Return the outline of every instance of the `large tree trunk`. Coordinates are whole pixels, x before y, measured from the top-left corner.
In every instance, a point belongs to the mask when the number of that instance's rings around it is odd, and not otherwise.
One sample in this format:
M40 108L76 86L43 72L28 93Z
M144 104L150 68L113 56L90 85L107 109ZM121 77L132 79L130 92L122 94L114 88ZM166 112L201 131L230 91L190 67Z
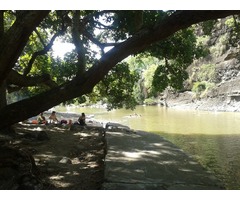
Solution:
M6 106L7 105L6 98L6 85L4 81L2 85L0 85L0 110Z
M0 111L0 129L1 129L17 122L24 120L63 102L85 94L91 92L93 88L117 63L121 61L129 55L138 53L142 51L150 45L156 42L164 39L181 29L186 28L195 23L207 20L225 17L234 14L239 14L240 11L182 11L174 14L155 26L151 30L147 29L143 29L134 36L133 37L118 45L104 55L100 60L81 76L74 79L70 82L61 86L52 89L44 93L18 102L7 106Z

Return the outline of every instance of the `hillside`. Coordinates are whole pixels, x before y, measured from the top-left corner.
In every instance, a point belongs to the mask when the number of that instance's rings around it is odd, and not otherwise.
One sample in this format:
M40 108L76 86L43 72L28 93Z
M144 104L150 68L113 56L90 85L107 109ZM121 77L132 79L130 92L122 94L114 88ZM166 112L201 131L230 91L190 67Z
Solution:
M239 46L240 42L239 38L236 34L233 17L220 20L216 23L211 31L211 34L207 36L203 34L203 30L199 29L197 32L198 38L198 42L201 42L210 53L205 57L194 61L188 68L189 79L185 83L184 92L179 93L173 92L165 91L166 101L169 107L186 108L203 110L214 111L229 111L240 112L240 57Z

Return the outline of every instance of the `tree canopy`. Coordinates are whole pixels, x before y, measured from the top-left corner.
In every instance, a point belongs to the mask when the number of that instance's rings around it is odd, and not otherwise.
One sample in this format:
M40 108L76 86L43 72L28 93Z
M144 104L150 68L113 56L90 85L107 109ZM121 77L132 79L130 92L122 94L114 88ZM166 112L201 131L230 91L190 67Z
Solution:
M202 22L239 14L240 11L164 11L90 10L67 11L61 10L59 11L0 11L0 113L1 129L38 114L58 104L77 98L82 101L85 94L92 99L98 100L102 98L106 98L110 109L125 106L132 109L136 102L132 97L133 93L132 87L139 79L138 69L130 71L128 65L124 59L131 55L150 55L165 61L157 67L153 78L154 90L161 91L168 85L179 88L186 75L185 68L196 57L201 56L201 48L196 46L196 42L192 34L191 25ZM73 44L75 48L62 59L54 57L52 47L56 39ZM17 91L25 98L7 102L7 95Z

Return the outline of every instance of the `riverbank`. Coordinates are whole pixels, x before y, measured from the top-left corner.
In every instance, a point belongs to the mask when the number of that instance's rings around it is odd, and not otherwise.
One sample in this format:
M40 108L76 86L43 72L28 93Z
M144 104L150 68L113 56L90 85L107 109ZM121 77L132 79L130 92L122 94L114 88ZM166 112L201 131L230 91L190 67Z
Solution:
M200 189L209 190L224 189L223 185L210 173L205 170L202 166L176 146L159 135L141 131L135 131L116 123L109 123L110 129L105 133L102 128L98 126L78 127L71 128L58 125L47 125L18 124L14 126L18 137L12 138L8 145L1 146L0 164L0 189L5 190L17 189L38 190L97 190L101 189L108 190L183 190L196 190Z
M113 111L114 116L117 116L119 120L111 120L112 116L108 118L104 111L102 119L106 121L121 121L121 119L128 120L125 125L137 130L146 130L153 127L157 123L156 130L163 130L166 125L166 133L169 129L168 125L174 125L175 130L171 130L175 135L165 133L165 138L183 149L195 158L200 158L200 163L213 172L222 180L226 182L228 186L235 186L227 189L238 188L238 176L237 172L238 166L239 139L238 135L228 136L230 135L214 135L212 128L204 132L211 133L209 136L205 134L204 135L194 134L200 131L192 129L187 130L186 128L182 129L179 126L186 122L186 127L189 129L189 122L195 128L194 121L199 125L205 125L200 127L202 132L207 122L211 121L210 125L213 125L215 134L234 133L228 129L233 126L235 130L238 123L238 113L235 113L233 117L229 119L224 117L227 113L221 113L217 115L210 115L208 119L208 113L202 113L196 112L194 116L192 112L176 112L171 109L166 109L159 107L138 107L136 113L141 113L142 117L124 117L129 113L119 113L119 111ZM89 148L94 148L101 144L98 136L93 130L93 136L91 140L91 131L83 129L69 131L68 126L46 126L46 129L42 129L44 125L30 125L32 126L19 128L20 137L14 139L10 138L6 138L0 141L10 144L16 147L26 149L30 144L29 152L36 158L36 153L42 156L41 160L36 159L35 165L42 167L43 172L46 174L44 188L52 188L63 189L62 184L70 188L69 183L64 177L69 174L69 181L71 173L73 178L79 178L75 171L81 170L83 184L84 182L84 175L89 176L88 172L94 172L95 169L86 163L102 155L93 156L91 152L88 155ZM79 114L75 114L85 111L87 115L95 113L98 118L101 112L94 112L81 109L81 110L75 113L63 113L57 112L58 119L70 119L74 120L78 118ZM6 173L10 179L15 172L15 169L8 171L8 169L0 169L1 175ZM60 175L54 174L52 166L60 161L68 164L59 163L60 167L56 170ZM126 130L121 129L117 130L128 137L130 131L125 127L120 127ZM90 127L98 122L89 116L87 122ZM80 168L71 172L65 170L72 165ZM76 157L71 157L69 153L73 149L78 149L76 152ZM11 163L16 166L15 157L12 151ZM38 149L45 148L45 153L40 153ZM177 134L177 130L181 133L192 133L188 135ZM28 129L31 129L34 134L29 134ZM82 161L84 164L83 168L79 165ZM26 162L26 169L29 165L29 162ZM1 161L4 153L0 154ZM104 180L102 179L94 178L93 180ZM54 184L52 185L49 183L50 179ZM25 157L26 151L24 151L23 160ZM189 121L196 117L197 119L193 121ZM223 131L223 127L229 128ZM79 161L75 158L79 159L80 163L74 164ZM45 113L46 118L49 113ZM68 145L64 145L65 140ZM231 172L235 172L233 177ZM69 144L66 140L70 139ZM236 120L236 125L232 126L235 122ZM98 123L101 127L103 124ZM175 116L173 120L171 116ZM231 126L227 126L230 122ZM95 172L99 175L103 174ZM33 170L34 173L38 171ZM55 186L57 183L61 184ZM101 136L100 138L106 138ZM217 147L221 147L219 150Z
M239 130L240 113L236 112L214 112L191 110L166 108L159 106L137 106L135 111L121 109L108 112L104 109L86 108L73 109L69 111L78 113L85 112L87 115L94 114L96 120L105 121L114 121L125 125L137 130L143 130L147 132L153 132L159 134L179 147L191 155L206 168L214 173L217 177L223 181L227 189L239 189L240 184L238 170L240 166L240 159L239 155L240 151L239 143L240 139ZM134 113L141 115L141 117L128 117Z
M183 92L185 93L174 94L170 94L166 102L167 102L167 107L176 109L193 110L207 111L214 112L240 112L240 102L238 96L229 96L223 95L219 97L213 97L198 99L195 98L195 93L191 92Z

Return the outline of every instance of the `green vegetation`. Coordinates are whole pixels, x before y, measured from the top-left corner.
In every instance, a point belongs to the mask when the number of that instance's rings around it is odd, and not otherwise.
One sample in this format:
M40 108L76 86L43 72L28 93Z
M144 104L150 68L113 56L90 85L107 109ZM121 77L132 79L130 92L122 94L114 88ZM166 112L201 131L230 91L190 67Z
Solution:
M204 47L209 49L209 55L204 59L194 62L198 65L191 66L191 72L190 77L188 81L189 85L192 86L191 90L196 93L196 97L204 97L210 89L214 88L217 83L219 83L220 79L217 74L216 69L217 58L221 57L228 50L233 46L234 48L236 45L236 41L239 41L239 19L236 15L232 17L228 17L225 21L215 21L212 25L209 21L209 29L211 28L212 32L208 32L207 36L203 34L207 33L203 30L204 33L197 37L197 44L202 44Z
M189 77L185 69L191 64L193 60L206 56L208 54L207 43L210 38L210 35L216 21L212 20L198 24L202 27L204 35L199 37L194 34L195 30L194 27L179 31L167 39L153 45L146 51L136 56L127 58L125 63L121 63L111 70L105 78L94 88L92 93L63 102L63 104L76 104L81 103L90 104L100 101L107 104L109 109L126 107L132 109L138 104L153 104L150 101L159 95L165 88L169 87L176 90L182 90L184 81ZM69 52L63 59L59 58L53 58L50 53L39 56L32 65L28 75L40 74L49 74L57 84L62 84L67 81L71 81L78 72L78 67L73 61L77 62L79 56L74 52ZM112 16L115 20L112 25L129 31L130 35L134 32L139 22L143 26L147 26L148 22L155 23L152 19L153 15L159 16L163 14L156 12L129 12L129 16L124 12L119 12L115 15L110 15L106 17L109 24ZM43 44L49 42L49 33L48 29L39 29L31 35L29 44L25 48L24 54L20 57L19 66L27 68L34 52L39 49L44 48ZM41 87L29 87L24 89L24 93L21 91L12 93L8 95L9 103L29 96L33 96L48 89L48 86L43 84ZM198 74L198 80L201 82L212 82L214 79L214 73L215 69L214 65L207 64L200 67ZM218 56L222 54L227 44L227 34L220 37L218 44L210 48L211 55ZM58 13L51 13L47 21L54 25L56 29L60 29L58 22ZM114 40L123 39L126 37L124 31L120 31L114 36ZM100 41L105 41L109 35L102 31L99 37L102 37ZM90 58L85 61L87 69L95 59ZM192 91L198 91L200 86L193 85ZM68 40L69 35L64 35L61 40ZM128 19L137 16L134 22ZM89 50L94 54L96 53L89 46ZM49 24L45 24L45 28L49 28ZM8 21L11 25L12 20Z
M103 101L108 104L107 105L108 110L110 110L116 108L122 108L124 104L125 105L127 109L133 109L137 104L136 100L135 99L132 94L133 93L134 85L139 80L139 76L137 72L135 71L130 71L128 65L125 61L125 63L121 63L117 65L114 69L110 71L106 77L95 87L95 91L98 95L98 98L94 100L101 101Z
M119 108L133 108L138 103L143 103L145 99L154 99L167 87L176 90L184 90L183 83L188 77L186 69L194 60L205 56L207 52L202 43L197 40L195 24L205 21L202 25L205 33L210 33L212 29L212 20L223 18L230 15L239 14L239 11L161 11L105 10L95 10L23 11L0 11L0 122L0 129L38 114L61 103L88 103L100 101L108 104L108 109ZM62 58L54 58L52 48L55 40L71 43L75 47ZM225 42L225 37L221 43Z
M240 21L239 16L237 16L233 15L233 16L228 18L225 22L225 23L229 28L230 29L229 44L234 47L237 47L240 37Z
M201 81L214 82L215 77L215 73L216 67L214 64L205 64L201 66L200 65L200 69L197 76L198 76L198 80Z
M228 48L229 40L229 33L225 33L225 34L221 36L218 40L218 41L215 45L210 47L209 49L212 56L215 57L219 57L224 53L225 53Z
M147 105L156 105L157 103L156 99L152 98L148 98L144 100L144 104Z
M211 83L206 81L202 81L200 82L195 82L193 85L192 90L196 95L197 98L201 97L199 98L205 97L205 96L210 89L214 88L215 84L213 83Z

